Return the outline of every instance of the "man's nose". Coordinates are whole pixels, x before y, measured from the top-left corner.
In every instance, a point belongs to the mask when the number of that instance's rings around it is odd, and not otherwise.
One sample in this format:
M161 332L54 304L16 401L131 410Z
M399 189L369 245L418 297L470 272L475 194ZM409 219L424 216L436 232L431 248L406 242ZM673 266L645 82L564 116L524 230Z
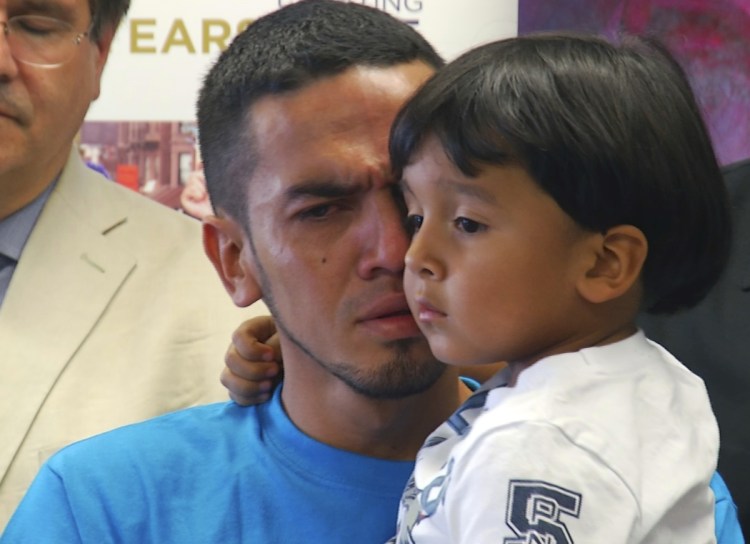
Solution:
M365 278L371 278L380 273L402 276L404 268L404 260L409 243L409 239L404 224L403 212L391 196L384 193L370 209L362 233L362 242L365 247L359 266L360 275Z
M7 21L2 21L0 24L0 80L7 79L15 76L18 71L18 65L11 52L8 30Z

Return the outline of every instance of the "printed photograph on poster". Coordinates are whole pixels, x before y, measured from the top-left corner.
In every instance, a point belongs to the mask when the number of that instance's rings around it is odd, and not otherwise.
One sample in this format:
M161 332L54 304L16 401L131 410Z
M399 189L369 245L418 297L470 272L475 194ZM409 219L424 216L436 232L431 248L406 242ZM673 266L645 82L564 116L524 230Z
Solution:
M125 121L115 122L98 121L84 123L79 138L79 151L87 165L111 180L174 209L180 210L198 219L212 212L206 190L197 138L197 129L194 121L170 122L138 121Z

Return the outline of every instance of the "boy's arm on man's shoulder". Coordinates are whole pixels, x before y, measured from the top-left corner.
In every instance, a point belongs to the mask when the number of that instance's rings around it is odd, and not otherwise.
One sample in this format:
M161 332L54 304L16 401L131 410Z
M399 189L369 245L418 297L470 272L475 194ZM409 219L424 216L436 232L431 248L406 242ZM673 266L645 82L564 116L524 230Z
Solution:
M245 406L262 403L269 399L273 390L280 382L283 375L283 362L274 320L271 316L261 315L242 322L235 330L225 356L225 367L221 374L221 382L228 390L230 397L238 404Z

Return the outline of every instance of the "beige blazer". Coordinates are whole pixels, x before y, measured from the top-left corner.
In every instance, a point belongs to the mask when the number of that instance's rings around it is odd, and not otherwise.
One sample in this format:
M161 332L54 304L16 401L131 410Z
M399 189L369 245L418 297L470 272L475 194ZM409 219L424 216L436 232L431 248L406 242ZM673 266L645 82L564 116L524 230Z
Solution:
M267 310L260 304L242 311L234 307L201 248L199 222L153 202L106 179L86 168L74 150L26 245L0 311L0 532L42 463L53 452L68 443L120 426L184 407L229 398L218 380L233 329L245 318Z

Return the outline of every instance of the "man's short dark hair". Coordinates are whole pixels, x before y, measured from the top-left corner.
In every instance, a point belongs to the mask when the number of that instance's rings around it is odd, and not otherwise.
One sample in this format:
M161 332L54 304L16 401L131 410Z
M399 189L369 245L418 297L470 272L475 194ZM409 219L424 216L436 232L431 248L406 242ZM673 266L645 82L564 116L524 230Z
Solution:
M438 69L444 62L428 42L410 26L375 8L332 0L304 0L275 11L257 20L236 37L228 49L224 51L206 77L199 95L197 114L200 144L208 190L212 205L246 224L246 182L252 174L257 160L254 151L254 136L250 129L250 111L253 104L262 97L297 90L320 79L337 75L355 66L389 67L414 61L421 61Z
M484 164L520 164L578 225L595 232L604 232L615 225L630 224L640 229L648 239L649 250L642 274L645 310L655 313L668 313L695 305L717 280L728 257L731 230L727 195L708 134L684 72L665 48L650 40L624 36L618 45L597 37L565 34L526 36L487 44L463 55L428 81L398 115L391 133L390 152L393 166L398 176L428 135L435 135L456 167L468 176L476 176Z
M97 43L101 37L104 30L108 28L116 29L122 19L126 14L130 6L130 0L88 0L92 23L91 26L91 40Z

